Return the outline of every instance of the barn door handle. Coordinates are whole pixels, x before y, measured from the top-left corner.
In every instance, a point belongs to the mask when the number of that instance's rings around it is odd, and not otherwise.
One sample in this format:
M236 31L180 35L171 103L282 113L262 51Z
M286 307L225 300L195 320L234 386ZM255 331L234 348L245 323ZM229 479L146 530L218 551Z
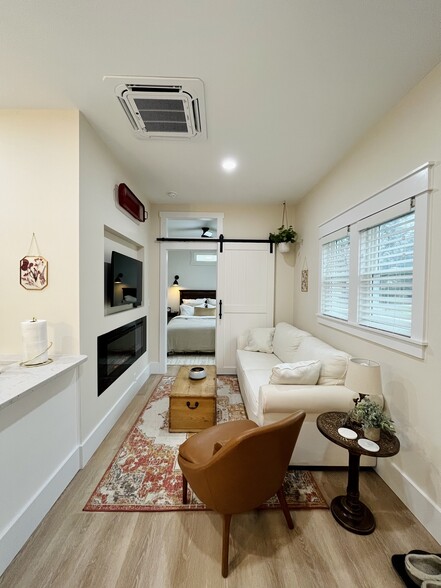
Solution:
M194 406L191 406L191 404L188 400L185 405L191 410L197 409L199 405L199 402L196 401Z
M223 318L222 317L222 300L219 300L219 319Z

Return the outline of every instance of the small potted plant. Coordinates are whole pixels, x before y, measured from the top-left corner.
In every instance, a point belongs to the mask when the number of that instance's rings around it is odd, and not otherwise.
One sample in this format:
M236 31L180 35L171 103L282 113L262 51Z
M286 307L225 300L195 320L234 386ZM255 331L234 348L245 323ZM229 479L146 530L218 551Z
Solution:
M277 230L277 232L269 234L269 240L279 245L279 250L283 253L289 251L289 243L295 243L297 237L297 233L293 230L292 224L286 227L282 224Z
M395 427L392 420L383 410L379 404L378 404L367 397L358 402L352 412L352 417L362 426L365 437L376 442L380 437L381 430L391 433L395 433Z

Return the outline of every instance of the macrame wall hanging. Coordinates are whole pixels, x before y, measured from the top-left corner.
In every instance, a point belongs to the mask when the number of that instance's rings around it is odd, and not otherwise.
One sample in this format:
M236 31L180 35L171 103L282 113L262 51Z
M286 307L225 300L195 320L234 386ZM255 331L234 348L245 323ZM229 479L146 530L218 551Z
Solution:
M302 270L301 271L301 292L308 292L308 269L307 264L306 257L305 257Z
M20 260L20 285L28 290L43 290L48 284L48 262L45 258L41 256L35 234L33 232L28 254Z

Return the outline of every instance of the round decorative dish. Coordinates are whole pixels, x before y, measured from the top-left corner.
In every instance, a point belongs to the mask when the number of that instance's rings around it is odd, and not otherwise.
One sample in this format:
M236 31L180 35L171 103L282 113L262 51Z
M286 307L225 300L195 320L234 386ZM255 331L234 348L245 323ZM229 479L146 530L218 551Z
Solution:
M206 372L204 368L202 367L194 367L189 370L189 378L192 379L197 380L202 379L206 377Z
M364 449L368 451L377 452L380 448L377 443L374 442L370 440L363 438L359 439L358 440L358 444Z
M354 430L344 427L340 427L338 430L339 435L347 439L356 439L358 435L357 434Z

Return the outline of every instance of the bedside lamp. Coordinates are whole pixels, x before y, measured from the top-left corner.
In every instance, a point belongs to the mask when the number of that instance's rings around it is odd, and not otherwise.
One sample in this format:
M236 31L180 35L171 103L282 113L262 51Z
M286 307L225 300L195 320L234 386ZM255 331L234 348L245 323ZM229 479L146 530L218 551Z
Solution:
M359 395L354 401L356 404L366 396L368 395L372 397L378 396L382 397L381 371L378 363L368 359L356 358L350 358L345 382L345 386ZM376 398L371 399L375 401Z

